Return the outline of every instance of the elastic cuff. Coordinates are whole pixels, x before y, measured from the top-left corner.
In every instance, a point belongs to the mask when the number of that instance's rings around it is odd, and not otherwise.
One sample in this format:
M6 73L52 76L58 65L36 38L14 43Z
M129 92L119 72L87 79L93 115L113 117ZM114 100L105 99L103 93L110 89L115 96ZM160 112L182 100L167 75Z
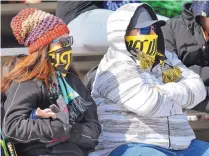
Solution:
M36 110L38 109L36 109L32 111L30 115L30 119L35 120L40 118L36 115Z

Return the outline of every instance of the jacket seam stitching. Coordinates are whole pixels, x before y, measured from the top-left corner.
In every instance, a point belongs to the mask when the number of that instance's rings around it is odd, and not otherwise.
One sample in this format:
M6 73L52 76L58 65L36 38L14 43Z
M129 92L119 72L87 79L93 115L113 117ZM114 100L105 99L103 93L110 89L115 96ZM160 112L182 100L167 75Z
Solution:
M11 138L15 140L21 141L26 143L31 141L32 140L33 140L39 139L43 142L45 141L41 140L41 138L38 138L30 139L26 141L20 139L10 136L5 133L5 118L4 116L4 125L3 130L5 135L9 138ZM20 86L21 83L19 83L14 95L10 106L9 107L6 113L5 114L5 115L6 116L10 109L13 104L15 98L18 90Z

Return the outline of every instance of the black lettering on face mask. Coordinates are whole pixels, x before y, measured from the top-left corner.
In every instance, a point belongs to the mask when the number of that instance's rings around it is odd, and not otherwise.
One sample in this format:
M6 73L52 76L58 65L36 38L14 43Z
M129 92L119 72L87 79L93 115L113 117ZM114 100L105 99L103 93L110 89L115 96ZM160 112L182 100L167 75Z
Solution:
M143 51L144 45L145 42L148 42L148 40L143 40L145 41L136 40L137 41L130 40L132 41L127 42L129 41L126 41L126 45L127 45L129 49L136 49L142 51Z
M141 40L136 40L133 47L136 49L141 50L139 51L143 51L144 43L148 41L149 40L139 41ZM139 47L138 45L139 43Z
M125 43L127 46L128 50L132 48L133 42L133 40L129 41L125 41Z
M69 45L68 47L65 47L49 53L49 59L56 70L57 70L65 74L67 73L69 69L71 64L71 59L72 49Z
M126 43L127 44L129 49L133 49L131 48L139 50L150 55L155 55L157 51L157 41L155 38L154 40L149 42L148 40L140 41L141 40L136 40L135 42L132 40L128 42L127 40ZM144 45L147 44L148 44L148 46Z
M154 39L154 40L150 42L148 47L147 54L151 55L155 55L157 50L157 46L156 39Z

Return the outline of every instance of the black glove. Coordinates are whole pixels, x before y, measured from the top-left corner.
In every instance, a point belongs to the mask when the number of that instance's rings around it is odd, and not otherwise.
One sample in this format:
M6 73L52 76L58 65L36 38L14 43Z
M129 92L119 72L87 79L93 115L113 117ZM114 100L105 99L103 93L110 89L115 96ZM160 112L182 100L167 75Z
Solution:
M64 98L60 95L58 99L57 98L57 103L58 107L54 104L50 105L51 110L55 113L56 113L56 118L60 120L63 124L64 130L67 131L71 128L73 127L69 124L69 112L67 106L67 105L64 100Z
M46 147L50 147L65 141L70 137L71 129L72 129L72 125L69 124L69 112L67 106L67 105L64 100L64 98L60 95L58 99L57 98L57 103L58 107L54 104L50 105L50 107L52 111L52 112L56 113L56 119L60 120L63 124L63 126L65 133L60 133L60 137L59 135L58 138L54 138L51 142L46 145Z

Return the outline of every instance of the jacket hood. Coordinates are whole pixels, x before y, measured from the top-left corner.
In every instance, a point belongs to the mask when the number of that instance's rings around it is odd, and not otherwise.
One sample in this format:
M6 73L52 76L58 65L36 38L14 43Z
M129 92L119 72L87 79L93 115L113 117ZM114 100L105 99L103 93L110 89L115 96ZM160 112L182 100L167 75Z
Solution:
M142 7L146 9L150 15L153 20L158 20L156 15L154 11L148 4L142 3L130 3L132 4L128 4L124 5L111 14L108 19L107 24L107 39L109 44L109 48L128 54L129 56L132 55L128 51L126 47L125 40L125 34L128 26L133 16L138 8ZM158 36L158 46L157 44L158 50L159 52L164 53L165 49L164 43L164 39L161 28L159 28L161 27L157 28L156 33Z
M182 9L185 11L187 11L191 13L191 7L192 3L190 2L186 2L188 3L183 4Z
M182 13L184 18L188 20L188 21L192 21L194 18L194 16L191 10L191 7L192 3L185 3L182 7L183 12Z

